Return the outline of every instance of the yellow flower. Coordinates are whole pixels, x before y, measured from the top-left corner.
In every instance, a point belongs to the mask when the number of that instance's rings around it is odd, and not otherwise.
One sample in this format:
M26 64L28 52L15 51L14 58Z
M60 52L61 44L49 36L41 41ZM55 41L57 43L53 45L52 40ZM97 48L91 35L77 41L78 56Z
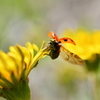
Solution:
M28 42L26 45L26 47L23 47L19 45L14 46L14 47L12 46L11 45L10 50L7 54L2 51L0 51L0 95L8 100L30 100L30 90L28 84L28 75L32 68L34 68L37 64L39 59L40 59L45 56L49 52L49 48L43 48L42 49L43 45L39 51L38 52L38 47L34 44L32 44ZM43 44L44 46L44 43Z
M69 44L65 44L65 47L71 51L72 52L76 54L82 58L84 60L85 60L86 65L88 70L91 71L97 71L100 65L99 62L100 64L100 59L99 61L100 57L100 30L89 31L84 29L75 29L77 30L66 29L63 34L63 37L69 37L73 39L75 41L76 45L76 46L71 45Z
M73 39L75 41L76 45L76 46L71 45L69 44L65 44L65 45L69 50L78 55L83 59L86 60L90 59L94 59L94 54L100 54L100 30L93 31L91 32L87 30L83 29L75 29L77 30L66 29L63 33L63 37L69 37Z

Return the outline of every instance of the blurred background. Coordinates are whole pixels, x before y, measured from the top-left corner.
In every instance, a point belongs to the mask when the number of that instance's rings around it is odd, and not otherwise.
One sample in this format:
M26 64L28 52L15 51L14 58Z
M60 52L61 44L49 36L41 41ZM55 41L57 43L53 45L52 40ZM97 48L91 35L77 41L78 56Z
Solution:
M64 29L69 28L74 29L80 27L84 27L89 30L100 29L100 0L0 0L0 49L5 50L3 51L8 52L9 48L9 46L17 44L24 45L25 45L25 43L29 41L29 42L34 43L40 47L42 43L42 41L47 41L47 43L49 39L48 36L48 32L50 31L54 31L59 36L60 36ZM39 63L36 68L34 68L31 72L29 76L30 82L31 92L32 96L32 100L100 100L100 99L97 95L97 91L95 87L95 75L93 74L88 74L87 76L87 72L85 68L67 63L60 58L56 59L57 60L52 60L48 57L45 58L40 60ZM2 97L0 100L3 100ZM90 77L88 76L92 76L92 78Z

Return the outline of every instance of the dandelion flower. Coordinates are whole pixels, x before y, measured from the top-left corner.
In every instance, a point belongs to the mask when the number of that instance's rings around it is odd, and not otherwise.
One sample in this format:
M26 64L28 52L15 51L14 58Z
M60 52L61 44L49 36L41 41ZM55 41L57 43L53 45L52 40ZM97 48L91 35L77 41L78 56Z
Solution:
M39 51L38 48L35 44L32 44L28 42L25 47L19 45L13 46L10 47L10 51L7 54L2 51L0 51L0 95L8 100L30 100L30 89L28 85L28 75L32 68L34 68L37 64L39 59L40 59L49 52L48 48L43 49L42 47Z
M86 61L86 64L87 62L90 67L91 65L91 68L95 66L95 69L97 65L98 67L99 62L98 58L100 58L99 54L100 56L100 30L89 31L84 29L77 29L75 30L67 29L63 32L63 36L69 37L73 39L75 41L76 45L76 46L71 45L69 44L65 44L66 48L67 48L74 53L78 55L84 60Z

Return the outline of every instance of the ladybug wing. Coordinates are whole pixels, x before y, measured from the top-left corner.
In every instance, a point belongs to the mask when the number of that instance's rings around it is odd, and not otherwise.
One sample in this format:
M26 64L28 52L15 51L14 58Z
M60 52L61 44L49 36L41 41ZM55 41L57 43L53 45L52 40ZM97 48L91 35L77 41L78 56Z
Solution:
M83 60L77 55L71 52L62 46L60 48L60 56L65 60L73 64L80 65L81 66L85 66L85 64Z
M51 31L51 32L48 33L48 36L52 38L57 40L58 42L58 36L55 34L57 33L55 33Z

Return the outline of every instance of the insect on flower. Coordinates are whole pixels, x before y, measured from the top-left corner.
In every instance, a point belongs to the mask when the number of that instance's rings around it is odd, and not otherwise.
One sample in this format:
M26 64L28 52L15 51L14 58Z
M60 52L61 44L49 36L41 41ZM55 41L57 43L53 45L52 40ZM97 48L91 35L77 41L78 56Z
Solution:
M74 41L71 39L66 37L62 38L58 38L58 37L55 33L51 31L51 32L48 33L48 36L52 38L49 43L49 47L51 48L49 55L52 59L56 59L60 54L62 58L67 61L73 64L84 66L85 63L84 62L79 56L71 52L65 48L61 45L59 44L62 43L70 43L74 45L76 45Z

